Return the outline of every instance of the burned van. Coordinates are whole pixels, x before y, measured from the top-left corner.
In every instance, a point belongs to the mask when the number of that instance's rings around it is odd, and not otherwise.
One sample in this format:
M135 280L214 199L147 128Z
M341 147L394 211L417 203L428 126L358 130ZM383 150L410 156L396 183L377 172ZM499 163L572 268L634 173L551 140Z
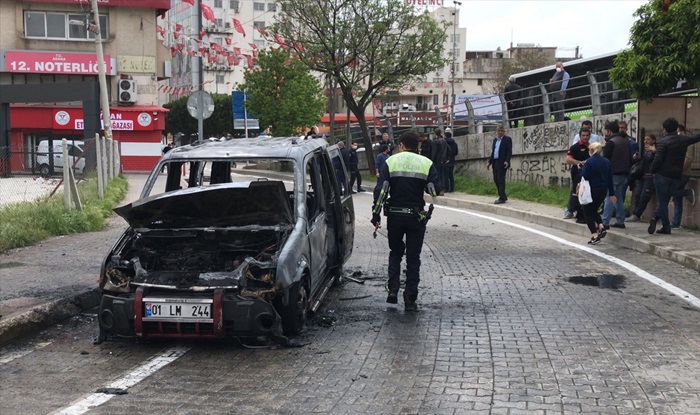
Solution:
M355 214L345 169L338 148L320 139L306 140L294 138L256 138L225 141L207 141L173 149L165 154L152 171L138 200L115 210L129 225L103 261L99 281L102 296L99 313L100 334L123 336L215 338L228 337L276 337L297 335L304 328L308 313L316 310L333 283L341 276L344 264L352 254Z

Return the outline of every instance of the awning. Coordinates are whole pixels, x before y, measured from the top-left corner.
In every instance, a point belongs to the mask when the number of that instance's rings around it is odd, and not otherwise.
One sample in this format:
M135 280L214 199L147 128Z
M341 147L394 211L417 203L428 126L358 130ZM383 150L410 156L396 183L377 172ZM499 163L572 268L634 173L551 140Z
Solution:
M342 123L347 122L347 114L343 113L336 113L334 116L334 122L338 123ZM321 117L321 123L326 123L326 124L330 123L330 115L327 113ZM366 115L365 117L366 121L373 121L376 117L373 115ZM357 117L352 113L350 117L350 122L358 122Z

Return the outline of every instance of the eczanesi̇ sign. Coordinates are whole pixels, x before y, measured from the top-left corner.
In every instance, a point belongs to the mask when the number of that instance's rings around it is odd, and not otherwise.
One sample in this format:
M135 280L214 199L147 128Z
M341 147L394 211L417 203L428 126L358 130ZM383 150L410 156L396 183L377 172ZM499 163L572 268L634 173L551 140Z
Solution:
M153 115L147 112L138 112L134 111L122 112L115 110L110 111L111 126L113 131L152 131L154 128ZM54 111L53 124L53 129L60 130L84 130L84 121L83 114L81 109L65 108L67 109L57 109ZM101 114L99 119L102 120Z

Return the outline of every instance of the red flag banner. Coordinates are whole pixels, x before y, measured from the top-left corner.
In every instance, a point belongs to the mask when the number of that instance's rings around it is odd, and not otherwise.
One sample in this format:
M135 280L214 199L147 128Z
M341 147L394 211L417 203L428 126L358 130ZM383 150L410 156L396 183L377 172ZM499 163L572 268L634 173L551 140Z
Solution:
M232 39L230 38L225 38L225 41L227 45L231 45L232 43Z
M238 19L234 18L232 18L234 27L235 30L240 33L245 37L246 35L245 31L241 23Z
M254 26L254 29L258 31L262 36L267 36L267 34L265 30L261 27L257 26Z
M251 48L251 49L255 50L257 49L257 45L256 45L253 43L249 43L249 45Z
M294 42L293 45L294 48L297 52L302 53L304 50L302 45L300 44L302 43Z
M200 38L204 38L207 35L205 31L200 31L199 34L200 34Z
M237 55L241 55L241 49L238 47L234 47L233 50L234 48L234 53Z
M286 49L288 49L288 45L286 44L284 40L280 35L276 34L274 36L275 41L283 48Z
M164 37L165 35L165 29L162 27L158 25L157 28L157 32L159 35Z
M184 2L182 3L187 3L193 6L194 6L195 2L194 4L195 0L181 0Z
M215 23L216 21L213 11L209 6L203 3L200 3L201 11L202 11L202 15L205 19Z
M255 66L255 59L254 57L250 55L245 54L242 56L244 56L247 62L248 68L252 68L251 69Z

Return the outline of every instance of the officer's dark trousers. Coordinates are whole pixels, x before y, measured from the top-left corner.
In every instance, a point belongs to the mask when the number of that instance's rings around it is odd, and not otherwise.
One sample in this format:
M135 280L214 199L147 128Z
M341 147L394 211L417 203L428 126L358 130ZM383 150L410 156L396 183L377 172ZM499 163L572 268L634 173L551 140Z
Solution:
M406 284L404 294L405 297L413 301L417 299L419 280L420 282L420 256L426 228L425 224L419 222L417 216L407 215L391 215L387 217L388 242L390 250L388 272L389 288L391 291L398 292L400 281L400 268L403 255L406 254Z

